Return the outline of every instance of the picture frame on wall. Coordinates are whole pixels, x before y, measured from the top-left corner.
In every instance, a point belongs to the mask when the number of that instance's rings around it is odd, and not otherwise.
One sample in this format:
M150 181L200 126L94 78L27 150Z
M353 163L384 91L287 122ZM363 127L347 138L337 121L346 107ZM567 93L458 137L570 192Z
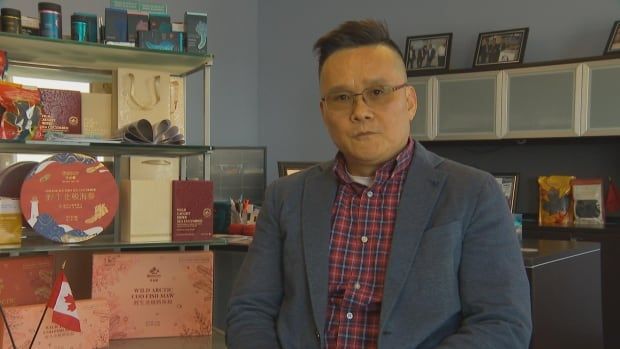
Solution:
M605 49L604 54L616 54L620 53L620 20L619 20L615 22L613 26Z
M312 166L318 163L316 162L301 162L281 161L277 162L278 167L278 171L279 177L285 177L283 176L291 175Z
M509 206L510 210L514 213L516 205L516 196L518 185L519 175L515 173L494 173L493 175L500 186Z
M447 71L449 67L451 49L452 33L442 33L429 35L411 36L407 37L405 48L405 62L408 76L424 75Z
M477 42L474 58L473 67L499 66L509 64L518 64L523 63L524 54L529 30L529 28L512 29L480 33Z

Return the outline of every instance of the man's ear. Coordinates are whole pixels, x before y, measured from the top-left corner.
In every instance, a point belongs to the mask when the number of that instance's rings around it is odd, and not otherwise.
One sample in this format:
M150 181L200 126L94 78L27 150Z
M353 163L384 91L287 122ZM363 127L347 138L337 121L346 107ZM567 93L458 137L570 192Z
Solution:
M407 86L406 94L407 102L407 109L410 116L410 120L413 120L416 114L417 110L417 95L415 90L413 86Z

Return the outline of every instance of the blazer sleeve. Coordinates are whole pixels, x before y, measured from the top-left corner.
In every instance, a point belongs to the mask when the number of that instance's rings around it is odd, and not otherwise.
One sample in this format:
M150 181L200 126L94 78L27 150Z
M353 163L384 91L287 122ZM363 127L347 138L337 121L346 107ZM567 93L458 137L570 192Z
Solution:
M528 348L532 329L529 285L526 275L519 243L515 233L512 218L501 190L492 176L487 175L482 185L469 221L464 231L459 276L460 293L463 318L459 330L442 341L438 348L445 349L487 348L500 349Z
M259 216L253 241L247 253L233 288L228 307L226 341L229 349L242 349L246 348L259 349L272 349L280 347L276 332L276 322L283 294L281 259L281 243L277 213L279 209L276 205L276 186L272 184L267 190L264 203Z

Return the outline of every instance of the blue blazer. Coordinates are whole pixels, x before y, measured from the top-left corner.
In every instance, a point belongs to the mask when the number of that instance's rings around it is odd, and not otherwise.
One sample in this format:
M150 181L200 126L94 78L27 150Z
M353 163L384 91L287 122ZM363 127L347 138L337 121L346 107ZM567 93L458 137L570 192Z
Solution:
M531 334L531 321L529 287L518 242L506 201L496 180L489 174L440 157L416 143L414 157L405 182L399 205L385 280L380 322L379 348L393 349L413 348L496 349L528 348ZM329 243L331 227L331 207L337 191L337 181L332 171L332 162L315 166L298 174L281 178L269 186L254 237L231 295L227 320L227 341L229 349L324 348L328 286Z

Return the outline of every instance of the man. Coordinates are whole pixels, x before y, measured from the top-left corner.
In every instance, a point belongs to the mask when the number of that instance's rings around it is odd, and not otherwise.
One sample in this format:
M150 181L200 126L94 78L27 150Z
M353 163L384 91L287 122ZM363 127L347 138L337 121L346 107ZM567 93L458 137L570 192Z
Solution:
M491 175L439 157L408 137L417 105L415 90L408 85L402 55L382 24L367 20L345 23L316 42L315 48L319 55L320 109L329 134L339 150L335 160L280 179L269 186L254 237L230 300L227 334L228 348L386 348L391 349L426 348L528 348L531 330L529 289L511 216L501 190Z

